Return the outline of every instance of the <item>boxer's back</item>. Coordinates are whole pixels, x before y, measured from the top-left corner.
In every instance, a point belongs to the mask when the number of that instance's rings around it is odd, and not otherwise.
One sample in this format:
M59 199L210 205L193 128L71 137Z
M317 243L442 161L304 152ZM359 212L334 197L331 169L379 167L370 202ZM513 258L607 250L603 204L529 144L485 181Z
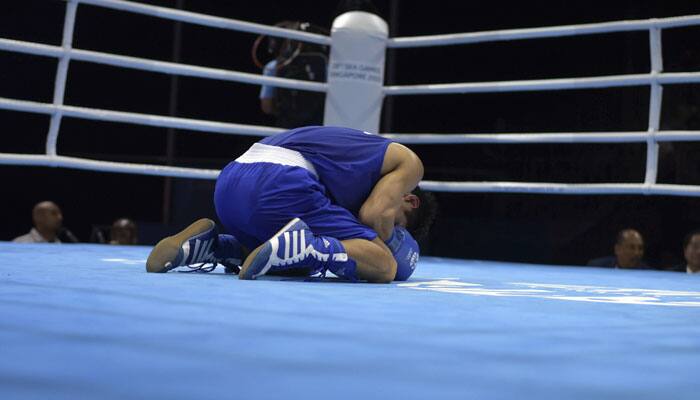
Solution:
M260 143L281 147L297 151L303 155L315 168L320 181L326 189L328 195L335 204L347 209L356 215L365 200L369 195L372 189L381 176L381 168L387 147L391 141L380 136L349 128L313 126L296 129L263 139Z

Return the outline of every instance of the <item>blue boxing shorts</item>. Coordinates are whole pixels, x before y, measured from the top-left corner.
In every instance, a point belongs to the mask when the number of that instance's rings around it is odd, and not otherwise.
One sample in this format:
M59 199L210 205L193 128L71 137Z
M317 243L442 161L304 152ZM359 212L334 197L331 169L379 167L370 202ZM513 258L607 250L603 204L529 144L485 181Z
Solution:
M372 241L377 235L375 231L359 222L351 212L339 206L332 204L323 185L319 181L312 166L297 152L274 146L267 146L256 143L248 152L226 166L221 172L217 180L214 197L215 208L220 220L228 232L234 235L248 250L252 250L267 240L292 219L299 216L316 235L330 236L340 240L359 238ZM269 152L270 148L274 152L283 152L271 158L276 162L260 162L259 159L270 159ZM264 157L259 157L260 149L264 150Z

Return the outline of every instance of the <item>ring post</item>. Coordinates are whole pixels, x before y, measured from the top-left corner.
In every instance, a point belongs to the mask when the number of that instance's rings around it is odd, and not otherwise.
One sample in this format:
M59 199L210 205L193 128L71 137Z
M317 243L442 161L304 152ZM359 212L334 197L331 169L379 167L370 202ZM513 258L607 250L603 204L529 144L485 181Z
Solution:
M649 111L649 121L647 145L647 152L645 182L646 185L652 185L656 184L658 172L658 163L659 145L654 137L659 130L662 104L663 87L658 82L657 77L663 70L661 30L655 27L650 29L650 49L651 73L654 78L651 84Z
M366 12L354 11L342 14L334 20L331 33L331 51L328 69L328 87L325 104L324 125L344 126L374 133L378 133L383 97L384 70L388 24L376 15Z
M53 103L55 110L50 119L49 131L47 135L46 148L46 154L51 157L57 156L57 142L61 121L63 114L60 108L64 102L65 89L70 58L70 53L72 49L73 37L78 1L74 0L69 0L66 5L62 41L62 48L63 52L58 61L54 90Z

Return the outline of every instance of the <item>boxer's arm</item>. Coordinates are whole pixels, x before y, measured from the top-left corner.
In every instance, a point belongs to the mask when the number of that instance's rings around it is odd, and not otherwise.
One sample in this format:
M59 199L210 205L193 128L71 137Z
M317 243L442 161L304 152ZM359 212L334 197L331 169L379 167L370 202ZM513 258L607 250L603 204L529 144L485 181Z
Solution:
M404 194L408 193L414 189L423 177L423 166L421 161L415 153L406 147L397 143L391 143L387 149L382 166L382 176L359 211L360 222L374 229L383 241L388 240L393 231L397 214L400 213Z

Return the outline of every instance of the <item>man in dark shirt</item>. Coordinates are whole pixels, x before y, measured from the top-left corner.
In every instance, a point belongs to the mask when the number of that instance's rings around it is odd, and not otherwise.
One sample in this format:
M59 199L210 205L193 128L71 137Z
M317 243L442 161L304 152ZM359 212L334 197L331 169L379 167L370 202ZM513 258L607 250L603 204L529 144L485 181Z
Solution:
M625 229L618 232L614 248L614 256L603 257L591 260L586 264L589 266L625 269L647 269L650 267L643 261L644 251L644 241L642 235L637 231L633 229Z
M700 229L691 232L686 235L683 242L683 247L685 263L673 267L670 271L684 272L691 274L700 273Z

